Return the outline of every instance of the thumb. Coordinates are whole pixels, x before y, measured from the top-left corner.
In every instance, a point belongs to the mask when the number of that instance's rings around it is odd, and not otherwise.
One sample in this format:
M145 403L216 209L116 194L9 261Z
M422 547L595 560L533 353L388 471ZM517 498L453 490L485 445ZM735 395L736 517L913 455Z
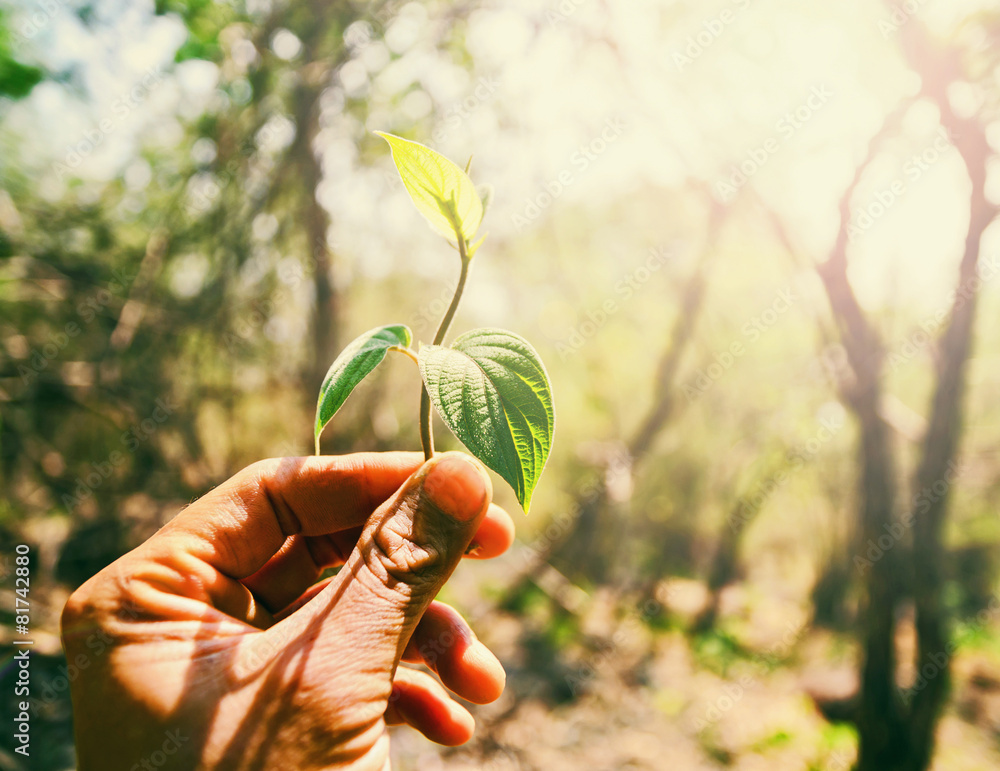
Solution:
M330 666L386 676L381 684L386 687L420 618L458 564L472 540L490 504L493 489L486 471L467 454L452 452L437 455L422 466L369 518L357 545L338 575L322 593L295 615L311 610L310 635L315 647L311 658ZM334 674L327 668L324 677Z

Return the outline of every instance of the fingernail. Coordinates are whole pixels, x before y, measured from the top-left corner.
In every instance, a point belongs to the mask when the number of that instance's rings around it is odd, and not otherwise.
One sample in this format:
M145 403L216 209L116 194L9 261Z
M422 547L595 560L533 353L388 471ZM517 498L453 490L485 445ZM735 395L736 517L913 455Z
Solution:
M470 460L456 454L447 456L439 461L433 466L423 482L423 492L431 503L450 517L461 522L470 521L482 512L488 492L488 480L480 469Z

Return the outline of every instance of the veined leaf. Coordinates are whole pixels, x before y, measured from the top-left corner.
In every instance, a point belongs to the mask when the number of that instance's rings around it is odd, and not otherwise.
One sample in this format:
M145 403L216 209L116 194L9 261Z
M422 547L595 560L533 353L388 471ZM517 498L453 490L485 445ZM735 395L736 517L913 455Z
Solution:
M474 185L466 173L458 166L442 155L424 145L383 132L374 132L386 140L390 146L393 159L404 185L417 208L429 222L435 231L447 238L456 240L461 237L468 241L474 236L481 223L484 210L482 201Z
M419 353L420 371L432 403L448 426L473 454L510 484L527 513L533 491L550 451L554 427L554 416L549 379L539 356L528 342L514 333L497 329L478 329L459 336L450 347L424 346Z
M318 400L314 433L317 454L319 454L319 439L322 431L358 384L378 366L392 347L409 347L412 337L409 328L403 325L390 325L375 328L361 335L348 345L332 364L321 387Z

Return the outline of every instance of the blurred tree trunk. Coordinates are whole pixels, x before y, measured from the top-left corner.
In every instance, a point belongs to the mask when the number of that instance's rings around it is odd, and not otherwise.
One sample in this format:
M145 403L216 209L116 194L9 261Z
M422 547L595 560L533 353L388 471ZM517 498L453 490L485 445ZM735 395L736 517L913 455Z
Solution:
M296 135L289 153L289 161L298 173L294 183L301 192L299 207L305 245L306 272L312 279L314 298L310 327L312 355L306 374L307 399L317 392L337 351L337 327L339 311L339 294L332 278L330 250L327 241L329 217L317 198L317 189L322 180L321 160L314 145L319 129L319 100L343 54L343 42L338 40L334 51L327 51L325 43L328 38L339 34L344 20L336 17L345 11L339 3L324 7L323 3L311 3L315 24L302 33L305 63L300 72L300 79L294 91L293 104Z
M562 541L554 545L546 559L571 578L584 576L597 585L613 582L616 576L634 574L634 568L619 569L629 564L628 539L622 536L622 521L626 518L618 517L606 482L622 474L633 476L635 467L649 455L657 438L676 413L677 377L681 364L693 338L696 324L705 299L708 266L714 253L728 208L706 194L709 208L704 253L681 293L681 307L656 370L653 390L654 400L626 447L624 456L610 454L602 470L605 482L597 493L578 501L579 517ZM615 488L631 488L630 480L618 480Z
M841 228L829 258L819 269L855 377L847 402L860 424L860 541L877 543L888 534L894 544L863 564L866 596L861 615L863 655L859 695L850 701L859 735L858 771L924 771L933 757L935 727L948 694L950 667L948 622L942 599L945 560L943 536L948 506L948 493L925 499L929 505L906 509L906 519L898 518L895 460L888 427L880 412L882 397L881 374L887 356L881 341L860 307L847 278L847 233L852 195L884 139L893 134L908 103L890 118L871 144L867 157L841 201ZM983 128L977 118L960 118L952 111L946 91L953 82L963 79L960 51L934 47L917 21L912 19L902 34L907 57L922 77L922 95L934 101L968 170L971 185L970 216L955 298L938 349L937 374L928 429L921 443L921 460L913 482L917 493L947 479L958 448L967 363L970 353L975 306L974 286L983 232L997 213L985 198L985 167L990 154ZM910 588L915 603L918 644L916 664L920 685L905 692L898 687L895 643L896 613ZM906 587L901 577L904 547L897 545L912 520L912 586ZM827 704L827 714L843 711Z
M916 512L913 530L914 590L918 644L916 670L919 674L933 669L939 673L912 694L911 717L913 769L925 769L933 756L935 727L948 693L950 682L950 630L943 602L945 574L944 532L952 484L950 475L960 439L968 360L970 356L977 299L977 274L983 233L997 215L997 208L986 199L986 166L992 154L986 136L986 131L977 116L960 117L952 111L948 91L952 84L965 80L960 49L936 49L920 25L912 24L901 38L909 62L921 75L924 95L934 101L942 111L942 120L966 166L970 181L970 219L959 270L959 282L947 325L940 341L937 362L937 381L930 412L929 423L913 488L917 495L946 481L944 494L926 497L927 509Z
M745 533L757 516L770 494L776 489L776 485L765 484L776 475L777 468L769 464L761 475L754 478L744 493L737 497L724 524L716 546L707 578L708 602L692 624L692 632L703 633L713 628L717 620L722 590L736 579L739 551Z
M301 175L299 181L303 188L303 224L306 241L306 255L310 265L314 292L314 304L311 323L312 351L312 368L307 384L309 396L317 392L337 351L337 326L339 310L339 294L332 278L330 252L327 242L328 216L316 197L317 189L322 177L320 163L311 145L317 131L317 104L322 88L318 86L303 84L296 95L297 108L296 121L299 133L292 158Z
M835 512L845 514L833 518L829 535L828 548L822 558L818 575L811 592L812 622L813 626L845 632L852 628L856 620L856 613L849 603L857 575L853 559L859 544L856 533L857 525L849 514L851 502L845 494L844 479L831 477L823 481L823 496Z
M709 210L706 242L698 264L681 291L682 308L668 336L668 341L657 367L654 384L654 400L633 436L622 451L609 452L601 461L598 482L583 486L575 498L571 523L558 525L555 537L548 539L542 548L528 552L524 567L509 584L499 605L509 605L522 595L531 584L538 584L542 575L554 569L574 580L584 576L594 584L606 584L615 571L615 560L608 558L612 551L621 555L622 560L628 560L627 545L613 511L608 488L609 477L626 473L632 476L636 466L650 451L656 439L675 413L676 376L692 339L696 322L704 302L708 267L728 210L706 193ZM621 548L611 549L609 543Z

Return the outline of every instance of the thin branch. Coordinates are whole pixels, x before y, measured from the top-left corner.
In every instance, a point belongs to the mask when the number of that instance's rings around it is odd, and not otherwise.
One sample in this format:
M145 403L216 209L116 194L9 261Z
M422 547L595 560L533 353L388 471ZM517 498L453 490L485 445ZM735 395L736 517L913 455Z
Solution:
M110 337L111 347L120 353L130 346L145 314L146 305L143 299L150 291L170 243L169 225L165 225L153 231L147 242L146 250L135 279L120 313L118 321Z
M669 337L669 341L661 357L654 380L654 391L656 397L645 417L627 444L629 453L633 460L641 459L649 450L658 435L673 413L676 402L676 377L683 359L694 336L694 330L706 293L707 266L714 254L723 223L729 209L707 194L706 199L709 203L708 237L699 264L689 279L682 293L682 306Z
M455 315L463 294L471 261L468 256L466 239L461 233L460 228L456 226L456 231L461 263L461 269L459 278L453 298L438 328L433 341L433 345L442 345ZM429 395L426 386L422 386L420 401L420 432L422 449L426 460L434 456L433 431L431 419L431 405Z
M840 223L836 240L825 262L818 266L817 270L826 290L851 363L861 388L871 388L881 369L881 342L862 310L847 276L847 251L849 243L848 228L851 217L851 203L865 173L890 138L898 133L905 115L913 103L913 99L905 99L890 113L880 130L870 140L865 158L857 167L853 178L841 197L839 204Z

